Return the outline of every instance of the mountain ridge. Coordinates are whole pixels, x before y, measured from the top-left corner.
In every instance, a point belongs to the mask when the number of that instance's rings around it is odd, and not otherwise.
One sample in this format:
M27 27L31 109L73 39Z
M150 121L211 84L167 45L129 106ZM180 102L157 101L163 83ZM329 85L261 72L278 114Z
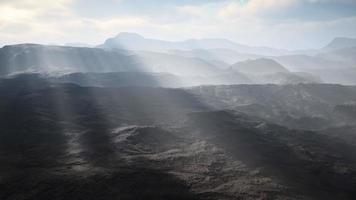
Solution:
M102 48L119 48L134 50L152 50L164 52L171 50L182 50L205 49L211 49L222 48L231 49L242 52L256 54L273 55L286 54L287 50L271 48L269 47L254 47L233 42L229 40L225 39L189 39L181 41L168 41L146 38L136 33L129 33L126 32L122 33L118 33L115 37L107 39L103 44L96 46Z
M328 44L324 47L323 46L322 50L329 51L341 49L345 48L356 47L356 38L340 37L336 37L338 38L335 38Z

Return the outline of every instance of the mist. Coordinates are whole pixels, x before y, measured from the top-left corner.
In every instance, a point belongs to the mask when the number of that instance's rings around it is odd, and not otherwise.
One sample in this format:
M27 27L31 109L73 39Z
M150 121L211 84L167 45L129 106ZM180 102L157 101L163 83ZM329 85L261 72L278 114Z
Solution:
M355 199L356 177L356 46L356 4L352 1L265 1L257 0L164 1L118 0L100 1L60 0L51 2L22 0L10 1L0 1L0 70L0 200L85 199L122 200L145 199L159 200L174 199L248 200L287 199L295 200L326 199Z

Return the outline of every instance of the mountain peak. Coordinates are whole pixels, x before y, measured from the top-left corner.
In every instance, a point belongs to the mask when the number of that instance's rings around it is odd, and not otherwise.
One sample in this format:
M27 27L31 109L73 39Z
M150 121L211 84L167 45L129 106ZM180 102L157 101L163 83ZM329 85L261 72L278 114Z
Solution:
M104 42L104 44L98 46L98 47L103 48L109 48L109 49L113 48L126 49L131 49L129 50L135 49L141 45L138 43L142 43L145 39L144 37L136 33L124 32L118 33L115 37L109 38Z
M118 36L114 37L117 39L119 38L126 39L143 39L144 37L136 33L126 32L122 32L116 35Z
M151 38L147 38L135 33L123 32L112 38L107 39L104 44L97 46L101 48L118 49L140 50L147 51L165 52L171 50L182 50L205 49L224 49L233 50L239 52L243 52L249 54L255 54L268 56L285 55L287 52L284 50L262 47L254 47L236 43L227 39L212 38L208 39L191 39L180 41L169 41Z

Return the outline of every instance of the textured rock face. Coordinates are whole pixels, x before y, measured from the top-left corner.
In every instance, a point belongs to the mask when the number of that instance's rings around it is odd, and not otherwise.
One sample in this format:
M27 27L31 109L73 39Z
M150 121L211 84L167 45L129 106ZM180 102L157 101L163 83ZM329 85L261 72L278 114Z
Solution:
M354 135L336 134L340 129L318 131L292 130L249 115L245 112L229 110L216 110L217 106L225 105L213 100L211 96L205 96L206 101L215 104L215 109L201 101L202 93L211 95L211 87L201 88L201 92L177 89L126 87L120 88L99 88L81 87L70 84L53 84L37 77L0 80L0 199L7 199L256 199L354 199L356 183L356 162L354 154L356 147L351 141ZM317 91L326 91L335 86L315 85L303 90L303 102L311 102L322 97L326 102L340 104L339 97L330 96L326 93L307 93L311 88L320 87ZM242 93L231 92L231 88L221 87L217 97L223 102L231 98L240 103ZM338 86L338 95L354 95L349 87ZM246 92L244 101L252 99ZM270 90L275 86L266 86L265 90ZM222 94L235 94L227 98ZM278 86L278 91L283 90L282 86ZM262 104L261 99L254 99Z
M349 112L345 112L345 106L350 104L350 109L356 100L356 88L353 86L346 86L322 84L299 84L297 85L288 85L284 86L272 85L251 85L219 86L195 87L188 90L195 94L204 103L218 109L231 109L240 111L276 123L293 128L306 129L323 129L331 126L350 125L354 125L354 119L351 108Z

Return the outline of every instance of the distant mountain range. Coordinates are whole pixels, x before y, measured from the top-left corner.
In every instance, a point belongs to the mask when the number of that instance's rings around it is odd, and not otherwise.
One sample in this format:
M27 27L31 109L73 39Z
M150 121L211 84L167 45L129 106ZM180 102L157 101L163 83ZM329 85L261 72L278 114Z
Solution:
M183 50L206 49L229 49L241 52L252 54L256 54L267 55L271 56L276 55L285 54L286 50L277 49L265 47L252 47L245 45L240 44L224 39L190 39L188 40L175 42L169 41L160 40L144 38L144 37L135 33L121 33L114 37L115 38L110 38L105 41L104 44L97 46L103 48L114 49L112 48L121 49L138 50L151 51L166 52L170 50Z
M255 68L254 71L238 70L234 70L226 64L222 68L219 62L212 62L200 58L162 53L143 51L125 51L114 49L110 50L97 48L67 47L59 46L49 46L33 44L16 45L6 46L0 49L0 65L1 63L0 75L4 76L25 73L38 73L56 77L63 82L65 80L83 85L98 86L112 86L141 85L169 87L179 87L201 85L224 84L240 84L263 83L290 84L312 82L320 82L300 74L294 74L290 73L286 70L281 71L273 70L274 66L269 63L272 63L281 67L278 63L269 59L262 59L245 61ZM272 72L268 74L260 74L262 69ZM127 79L127 74L132 78ZM151 82L156 79L156 83Z
M0 49L0 76L22 73L40 73L55 76L74 73L111 73L124 72L153 73L152 77L157 73L169 74L184 82L184 86L204 84L226 84L257 83L262 84L266 83L287 84L325 82L327 83L356 84L356 67L354 39L342 38L337 38L325 47L310 54L292 54L297 52L260 47L251 47L239 44L223 39L194 39L178 42L174 42L144 38L138 34L128 33L120 33L114 38L110 38L96 48L84 47L44 45L32 44L7 45Z

